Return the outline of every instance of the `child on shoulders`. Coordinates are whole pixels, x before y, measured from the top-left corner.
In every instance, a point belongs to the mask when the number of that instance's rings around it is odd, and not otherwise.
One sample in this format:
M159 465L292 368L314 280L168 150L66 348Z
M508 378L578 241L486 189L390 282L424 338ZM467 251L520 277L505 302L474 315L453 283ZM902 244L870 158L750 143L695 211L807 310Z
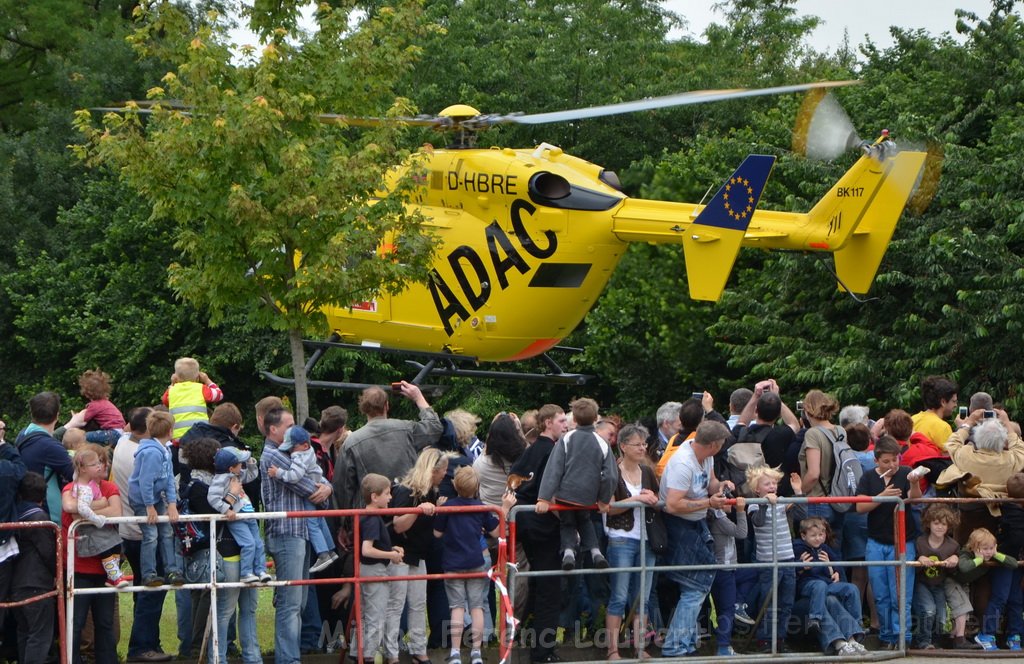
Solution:
M86 436L87 442L113 446L123 434L126 424L123 414L109 399L111 388L109 375L99 370L88 370L79 377L80 392L89 402L81 416L84 420L84 427L87 431Z
M591 507L596 504L601 512L607 512L611 498L618 481L617 465L608 443L595 432L593 425L598 415L598 405L593 399L583 398L573 401L571 406L576 428L565 434L552 450L541 482L536 508L538 514L546 513L551 503L577 507ZM609 565L598 545L598 540L590 510L560 510L560 546L563 553L562 569L568 571L575 568L577 537L582 551L590 551L595 569L605 569Z
M175 361L171 384L162 396L162 403L167 406L174 419L172 438L176 442L190 429L193 424L200 421L209 422L207 404L217 403L223 399L223 392L200 368L198 361L189 357L183 357Z

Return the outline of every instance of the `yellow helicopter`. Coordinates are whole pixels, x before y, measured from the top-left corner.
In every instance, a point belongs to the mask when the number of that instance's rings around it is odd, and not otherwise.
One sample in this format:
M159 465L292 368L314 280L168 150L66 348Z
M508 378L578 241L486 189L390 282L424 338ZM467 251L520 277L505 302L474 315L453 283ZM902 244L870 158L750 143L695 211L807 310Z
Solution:
M840 286L857 295L868 291L899 219L925 164L925 152L899 151L885 133L873 143L861 143L862 156L808 213L757 210L757 203L774 163L774 157L750 154L707 203L690 204L638 199L624 195L615 174L546 143L529 149L474 148L476 131L501 123L533 124L571 120L727 98L827 88L851 83L840 81L751 90L700 91L635 102L537 115L487 116L466 105L449 106L435 118L406 118L406 122L454 130L455 144L425 153L425 175L412 203L418 207L441 242L430 280L399 293L324 311L334 334L328 342L308 342L318 348L307 367L311 369L328 347L411 352L427 359L413 382L432 376L498 377L581 383L588 377L564 372L546 353L574 330L596 301L630 242L681 244L692 299L718 301L741 246L832 253ZM540 356L552 371L544 374L483 371L463 367L481 362L512 362ZM327 116L323 120L365 125L378 120ZM310 380L310 387L352 388L360 385ZM290 385L290 380L265 373L273 381Z
M355 126L397 121L449 131L456 137L448 148L423 151L416 160L423 176L410 204L417 206L440 243L429 281L401 292L324 310L333 334L329 340L305 342L316 349L307 361L307 375L330 348L411 354L426 361L409 361L419 370L412 382L421 383L429 376L493 377L583 384L589 376L565 372L547 353L576 328L595 303L630 242L677 244L682 246L691 298L713 301L719 300L741 247L833 253L839 287L857 295L868 291L905 205L924 171L926 152L900 151L885 133L873 143L860 142L853 133L840 139L843 148L858 146L864 154L807 213L757 210L757 204L775 157L750 154L707 203L679 203L631 198L623 193L616 174L545 143L529 149L475 148L477 132L495 125L561 122L742 97L814 91L820 101L825 90L857 82L830 81L757 89L705 90L618 104L534 115L483 115L468 105L449 106L437 116L394 119L360 118L328 114L321 120ZM478 362L513 362L538 357L549 365L546 374L473 369ZM363 384L310 380L309 387L361 389ZM264 372L267 379L288 386L295 381ZM389 186L409 172L407 166L394 170Z

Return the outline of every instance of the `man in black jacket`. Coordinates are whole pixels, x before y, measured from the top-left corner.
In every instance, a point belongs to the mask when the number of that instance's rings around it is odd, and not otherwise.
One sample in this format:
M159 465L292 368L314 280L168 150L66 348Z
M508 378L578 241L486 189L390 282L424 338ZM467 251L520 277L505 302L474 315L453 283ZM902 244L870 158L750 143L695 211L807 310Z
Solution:
M48 528L25 528L17 531L20 553L13 559L13 576L10 596L12 601L19 601L54 591L56 570L56 532ZM53 628L56 604L56 598L50 597L15 608L14 612L18 627L18 647L19 661L25 664L41 664L49 660L54 634ZM29 472L23 477L18 488L17 522L49 521L49 516L44 507L46 498L46 483L40 474Z
M548 460L556 442L565 434L567 427L565 414L562 408L553 404L547 404L538 411L538 425L542 432L513 465L510 473L533 479L520 485L517 494L517 505L535 505ZM539 578L531 579L530 594L534 618L532 625L534 635L531 662L559 662L563 661L554 650L561 604L561 584L555 579ZM519 512L517 519L517 533L525 551L532 571L560 570L562 561L559 546L560 520L552 513Z
M243 424L242 414L236 404L225 402L216 406L210 416L208 422L197 421L182 437L178 445L172 450L174 454L188 442L202 438L211 438L219 442L222 447L231 447L244 451L251 451L239 437ZM257 511L261 511L261 483L260 476L242 485ZM191 476L185 459L179 459L179 464L175 471L181 474L180 485L186 486Z

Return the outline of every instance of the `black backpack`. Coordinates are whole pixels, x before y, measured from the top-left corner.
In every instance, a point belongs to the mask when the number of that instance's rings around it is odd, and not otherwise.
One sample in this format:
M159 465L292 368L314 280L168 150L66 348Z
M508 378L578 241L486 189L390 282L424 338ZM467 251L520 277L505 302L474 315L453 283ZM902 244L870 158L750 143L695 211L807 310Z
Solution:
M174 535L182 555L186 557L190 556L198 550L208 548L209 531L203 528L203 522L187 521L179 521L172 524ZM194 485L198 484L208 486L193 477L180 492L177 504L178 513L182 516L194 514L191 508L189 496Z

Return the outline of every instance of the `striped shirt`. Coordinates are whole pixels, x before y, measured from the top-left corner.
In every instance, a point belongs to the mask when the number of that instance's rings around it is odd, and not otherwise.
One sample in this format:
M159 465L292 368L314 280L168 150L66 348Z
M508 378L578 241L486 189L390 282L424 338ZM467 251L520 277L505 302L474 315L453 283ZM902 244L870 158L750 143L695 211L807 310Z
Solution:
M286 511L302 511L304 502L318 487L308 476L293 484L287 484L270 476L268 471L271 465L286 470L291 466L292 461L290 457L279 451L274 441L266 440L260 463L262 479L261 492L265 508L267 512ZM277 536L291 536L307 539L306 519L301 518L268 519L265 534Z
M756 559L760 562L773 561L772 546L772 529L775 529L775 545L777 549L777 561L790 561L795 559L789 522L787 515L787 506L783 504L760 504L747 506L753 529L756 547ZM793 505L793 509L803 511L800 505Z

